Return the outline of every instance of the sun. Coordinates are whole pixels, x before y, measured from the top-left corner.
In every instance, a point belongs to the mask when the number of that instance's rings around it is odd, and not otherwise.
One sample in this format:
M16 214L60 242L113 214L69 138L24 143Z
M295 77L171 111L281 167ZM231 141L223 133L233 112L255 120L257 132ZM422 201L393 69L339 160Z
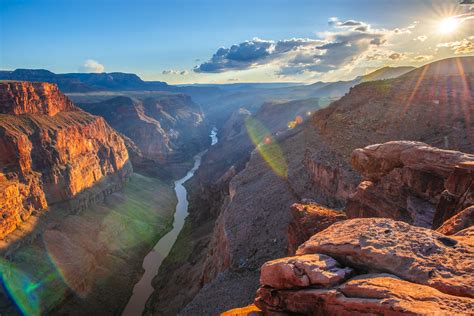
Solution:
M438 29L440 33L445 34L452 33L458 28L459 22L456 18L452 17L450 17L443 19L439 24Z

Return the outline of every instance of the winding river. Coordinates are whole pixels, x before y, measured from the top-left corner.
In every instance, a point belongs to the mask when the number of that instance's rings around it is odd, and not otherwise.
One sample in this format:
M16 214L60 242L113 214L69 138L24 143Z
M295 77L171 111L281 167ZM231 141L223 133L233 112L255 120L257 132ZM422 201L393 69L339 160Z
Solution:
M177 199L176 209L174 216L173 226L172 230L162 237L144 259L143 263L143 267L145 271L139 282L135 284L132 296L122 314L122 316L131 316L142 315L145 305L147 300L154 290L151 284L153 278L157 273L160 266L163 261L169 253L179 234L183 226L188 213L188 207L187 192L184 183L193 177L194 173L200 166L202 157L206 151L203 151L194 157L194 165L183 178L176 181L174 188ZM215 145L218 141L217 134L217 129L213 128L210 133L211 142L211 146Z

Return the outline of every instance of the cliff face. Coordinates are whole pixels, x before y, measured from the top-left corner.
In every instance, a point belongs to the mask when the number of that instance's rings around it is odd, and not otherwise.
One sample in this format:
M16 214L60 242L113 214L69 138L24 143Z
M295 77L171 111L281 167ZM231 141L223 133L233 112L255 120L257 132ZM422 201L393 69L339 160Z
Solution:
M33 212L45 209L50 205L75 199L75 208L82 208L98 195L115 190L121 185L131 171L131 166L128 160L128 154L122 139L102 118L91 115L76 108L64 95L60 93L55 85L42 83L9 82L0 84L0 128L0 184L2 195L0 206L2 217L0 223L0 234L2 238L31 216ZM100 182L105 184L103 191L86 194L87 189Z
M35 82L3 82L0 86L0 113L5 114L33 114L37 113L52 116L61 111L73 111L77 109L69 99L59 91L58 87L54 84Z
M208 139L208 130L204 123L204 118L199 106L192 101L189 96L178 94L164 94L139 99L122 96L110 99L102 102L85 104L81 105L86 111L104 117L110 125L130 139L128 148L136 154L132 155L132 163L144 168L154 162L157 169L173 163L180 163L189 159L200 150ZM147 167L152 171L153 167Z

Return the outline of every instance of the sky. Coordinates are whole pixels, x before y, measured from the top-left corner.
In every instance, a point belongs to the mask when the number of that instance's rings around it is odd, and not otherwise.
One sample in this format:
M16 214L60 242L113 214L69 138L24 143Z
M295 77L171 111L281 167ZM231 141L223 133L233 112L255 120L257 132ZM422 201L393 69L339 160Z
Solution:
M0 70L13 70L18 68L47 69L56 73L79 72L124 72L135 73L145 80L158 80L173 83L289 82L305 82L346 80L384 66L418 66L442 58L474 54L474 5L460 5L458 0L228 0L101 0L0 0Z

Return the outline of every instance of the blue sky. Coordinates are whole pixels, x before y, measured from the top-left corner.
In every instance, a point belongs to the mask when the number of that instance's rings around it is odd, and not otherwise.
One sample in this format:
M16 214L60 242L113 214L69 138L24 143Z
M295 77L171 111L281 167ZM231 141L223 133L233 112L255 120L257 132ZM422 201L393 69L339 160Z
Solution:
M471 8L459 6L456 0L429 1L425 0L334 0L322 1L278 0L228 1L206 0L148 1L28 0L0 0L0 68L9 70L17 68L45 68L57 73L84 71L120 71L137 73L146 80L162 80L175 83L190 82L269 81L306 81L339 78L338 70L344 69L344 75L352 76L386 64L417 64L455 54L455 47L462 45L461 54L472 54L472 19L466 20L451 34L433 34L433 26L448 16L470 13ZM306 44L294 46L291 51L274 54L276 43L294 38L312 40ZM194 67L210 61L220 47L229 47L247 42L244 46L236 46L234 51L217 57L200 72L193 71ZM337 49L326 51L327 44L339 42L346 43ZM366 32L365 38L352 43L354 36ZM368 45L371 36L379 37L380 43ZM351 28L343 24L346 20L360 23ZM231 61L232 56L242 53L244 47L246 53ZM262 57L253 55L256 49L263 53ZM402 54L399 59L388 58L394 54ZM307 59L315 54L328 56ZM422 41L415 38L424 36L428 38ZM329 63L332 68L321 66ZM356 30L356 26L366 28Z

